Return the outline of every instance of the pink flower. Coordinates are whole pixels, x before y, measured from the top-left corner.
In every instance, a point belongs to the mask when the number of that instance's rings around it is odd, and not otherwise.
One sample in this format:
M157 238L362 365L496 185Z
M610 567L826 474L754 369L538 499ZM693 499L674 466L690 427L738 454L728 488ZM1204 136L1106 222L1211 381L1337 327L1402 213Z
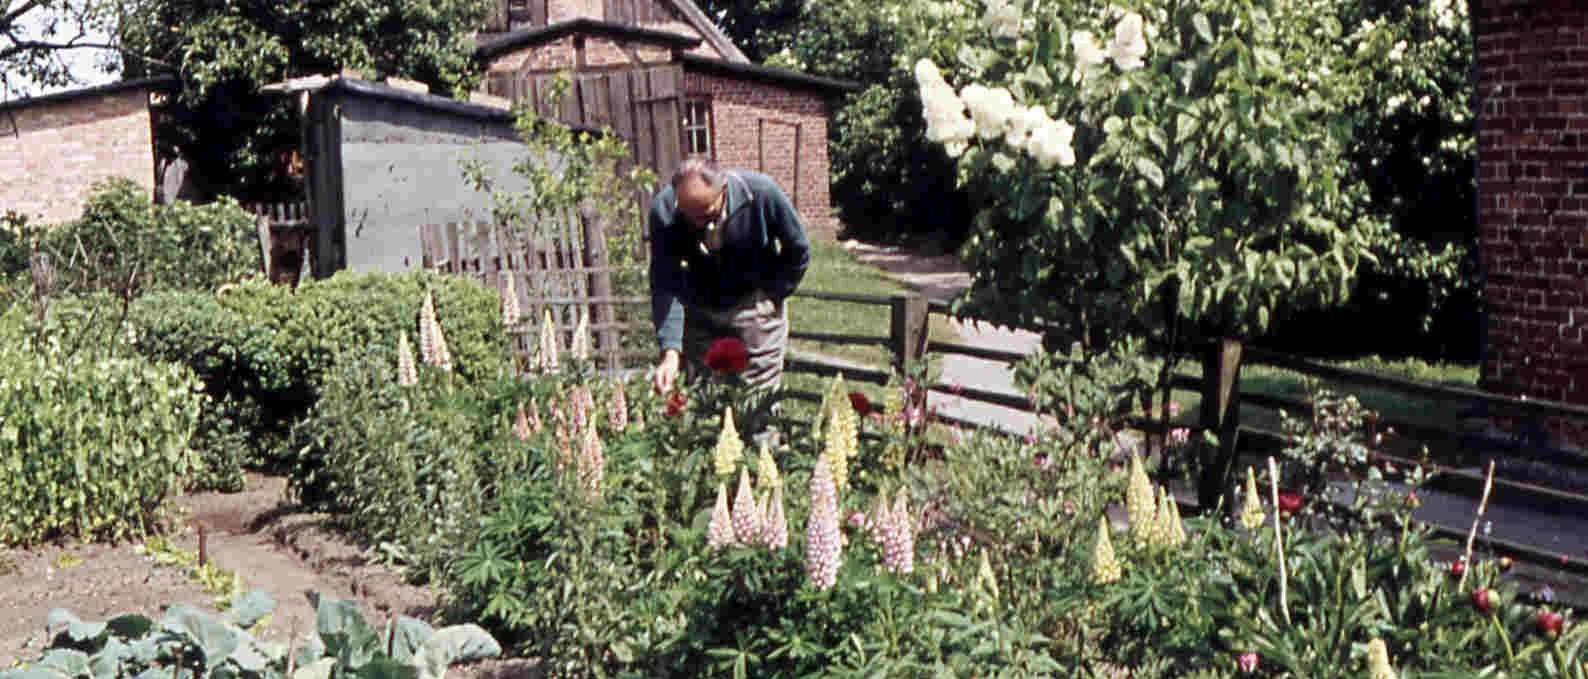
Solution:
M826 459L822 457L818 461L810 483L811 507L807 523L806 570L810 583L818 589L827 589L836 584L836 578L841 562L842 539L838 522L837 493Z
M1238 655L1238 668L1243 673L1253 673L1257 671L1259 660L1258 654L1254 652L1246 652Z

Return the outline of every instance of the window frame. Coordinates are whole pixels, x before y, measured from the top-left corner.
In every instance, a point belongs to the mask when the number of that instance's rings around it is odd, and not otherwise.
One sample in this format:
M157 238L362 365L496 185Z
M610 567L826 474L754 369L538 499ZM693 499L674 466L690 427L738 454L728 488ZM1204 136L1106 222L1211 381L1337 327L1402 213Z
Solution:
M680 102L683 109L680 116L681 150L684 156L700 154L715 158L715 144L716 140L714 103L711 95L704 93L690 93L683 96ZM692 105L701 105L704 109L704 122L697 121L695 125L690 124L689 110ZM704 132L706 149L702 151L693 150L692 130Z

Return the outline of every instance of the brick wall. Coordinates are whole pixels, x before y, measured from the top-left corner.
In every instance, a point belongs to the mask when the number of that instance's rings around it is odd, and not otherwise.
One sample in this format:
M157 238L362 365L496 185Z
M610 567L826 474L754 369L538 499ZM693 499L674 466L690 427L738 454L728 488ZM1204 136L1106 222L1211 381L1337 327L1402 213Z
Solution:
M92 183L110 177L126 177L153 193L155 176L148 92L140 87L112 93L43 101L33 105L22 103L0 115L0 210L16 210L37 223L54 224L78 219Z
M1485 278L1483 293L1488 311L1487 350L1482 372L1483 388L1502 393L1588 404L1588 350L1582 329L1588 325L1588 6L1578 0L1483 0L1472 3L1477 52L1479 104L1479 195L1480 249ZM1588 447L1586 428L1551 421L1549 432L1569 445Z
M713 151L717 161L726 167L761 171L775 178L796 206L812 238L831 240L836 236L837 222L832 213L829 192L830 170L827 140L827 110L823 97L817 93L721 75L686 72L684 90L687 95L709 97L712 105ZM797 175L795 171L796 129L799 147Z

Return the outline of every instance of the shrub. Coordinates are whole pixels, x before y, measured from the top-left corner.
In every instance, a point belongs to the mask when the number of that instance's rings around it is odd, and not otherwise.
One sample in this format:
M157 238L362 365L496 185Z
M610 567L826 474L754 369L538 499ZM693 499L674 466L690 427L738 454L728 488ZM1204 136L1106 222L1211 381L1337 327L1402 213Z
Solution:
M65 343L60 335L42 335L42 340L27 332L14 314L0 319L0 505L6 512L0 526L0 543L26 544L54 538L119 539L145 532L157 522L162 504L195 462L187 447L199 415L202 397L197 380L185 367L151 362L140 357L112 357L91 346L85 351Z
M261 253L254 218L229 197L202 207L179 201L169 205L154 205L144 189L126 179L112 179L95 184L80 220L45 231L39 246L51 256L61 284L75 291L108 290L127 298L158 288L206 289L262 270Z

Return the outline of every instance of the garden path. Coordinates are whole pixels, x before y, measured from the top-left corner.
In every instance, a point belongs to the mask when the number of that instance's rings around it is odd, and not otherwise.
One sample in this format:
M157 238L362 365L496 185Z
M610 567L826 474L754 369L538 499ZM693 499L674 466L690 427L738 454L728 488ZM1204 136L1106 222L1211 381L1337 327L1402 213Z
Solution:
M892 278L918 290L929 299L946 301L970 286L970 274L953 255L926 256L895 246L884 246L849 240L841 244L862 263L876 267ZM994 426L1014 434L1030 434L1040 423L1037 416L1018 410L975 401L950 394L934 392L929 395L929 405L948 418ZM940 358L941 381L948 384L1018 395L1012 372L1006 363L960 355L947 355ZM993 326L987 323L950 318L950 323L958 335L958 342L1016 352L1028 353L1040 348L1040 336L1034 333Z

